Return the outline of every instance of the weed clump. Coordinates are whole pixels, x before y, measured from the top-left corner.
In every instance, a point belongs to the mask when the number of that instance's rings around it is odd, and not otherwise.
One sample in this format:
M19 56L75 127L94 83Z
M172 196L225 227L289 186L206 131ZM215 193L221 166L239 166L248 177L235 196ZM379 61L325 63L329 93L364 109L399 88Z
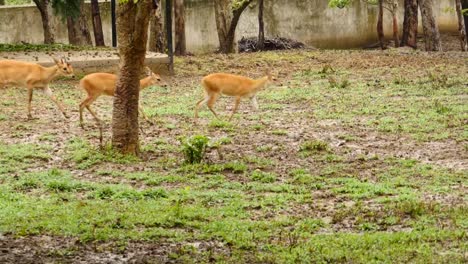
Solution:
M303 143L300 147L300 152L312 152L310 153L324 152L329 151L329 147L328 143L320 140L311 140Z
M185 162L190 164L201 163L205 155L207 147L208 147L209 140L207 136L201 135L195 135L189 138L185 138L181 139L182 147L182 151L184 155L185 159Z

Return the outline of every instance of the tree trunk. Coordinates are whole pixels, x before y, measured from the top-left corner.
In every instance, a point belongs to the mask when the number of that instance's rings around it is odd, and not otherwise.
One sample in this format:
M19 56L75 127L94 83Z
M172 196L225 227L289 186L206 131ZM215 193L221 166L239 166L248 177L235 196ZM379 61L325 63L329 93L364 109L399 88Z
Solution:
M161 11L161 5L159 5L159 6L151 16L150 21L150 36L149 45L148 49L154 52L165 53L166 49L166 44L164 31L163 22Z
M383 0L378 0L378 5L379 11L378 15L377 30L378 38L382 51L385 47L384 44L384 40L383 21Z
M43 28L44 40L44 44L51 44L55 43L55 28L52 21L51 20L53 12L52 11L52 7L49 1L50 0L33 0L39 10L41 16Z
M425 43L426 51L442 51L441 41L440 37L440 33L433 12L433 0L418 0L422 18L422 23L425 39Z
M394 44L397 49L400 45L399 35L398 20L397 16L398 12L398 3L397 1L393 1L392 4L392 12L393 30L393 34Z
M98 0L91 0L91 13L92 17L93 29L95 41L95 45L98 46L105 46L103 31L102 26L101 18Z
M264 34L264 0L259 0L259 10L258 14L259 28L259 32L257 46L257 50L263 50L264 48L265 37Z
M220 52L226 54L235 52L235 31L239 20L242 13L245 9L253 0L249 0L242 3L237 9L233 10L231 0L214 0L215 10L215 15L218 34L220 45Z
M139 77L145 61L146 46L148 35L148 28L150 13L152 9L152 0L141 0L137 2L133 1L129 1L125 3L120 3L117 8L117 19L118 43L120 58L120 63L119 76L117 81L113 107L112 130L112 144L114 148L125 154L139 155L139 139L138 135L139 131L138 115L139 95Z
M5 0L0 0L0 5L5 5Z
M84 8L84 0L80 0L80 13L77 18L67 17L67 22L69 42L70 44L80 46L92 45L92 42L90 32L88 28L87 21Z
M458 20L459 29L461 46L461 50L463 51L467 51L468 49L467 37L466 32L466 27L462 12L462 9L461 0L456 0L456 9Z
M408 46L413 48L417 48L417 44L418 22L418 4L417 0L405 0L404 5L404 12L403 33L401 42L401 46Z
M185 24L185 15L184 0L175 0L174 3L174 7L175 29L175 55L180 56L184 56L186 53L186 47Z
M464 19L466 35L468 36L468 14L466 13L465 12ZM462 0L461 5L462 3L462 8L463 10L468 9L468 0Z

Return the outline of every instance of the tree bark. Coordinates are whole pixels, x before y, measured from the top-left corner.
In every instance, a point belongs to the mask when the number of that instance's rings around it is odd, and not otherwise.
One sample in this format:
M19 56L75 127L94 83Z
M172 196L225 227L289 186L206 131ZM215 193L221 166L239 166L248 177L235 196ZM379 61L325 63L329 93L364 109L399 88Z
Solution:
M139 131L138 116L139 94L139 77L145 61L146 46L148 35L148 28L150 13L152 9L152 0L141 0L137 2L133 1L129 1L125 3L120 3L117 8L117 19L118 43L120 58L120 63L119 76L117 81L113 107L112 130L112 144L115 149L125 154L139 155L139 139L138 135Z
M433 12L433 0L418 0L419 7L421 12L423 30L425 38L425 45L426 51L442 51L441 41L440 37L440 33Z
M95 41L95 45L98 46L105 46L102 24L99 6L98 0L91 0L91 13L92 17L93 29Z
M55 28L53 23L51 20L53 12L52 13L52 8L51 3L47 0L33 0L39 10L41 16L43 28L44 40L44 44L51 44L55 43Z
M468 35L468 14L466 14L464 16L465 30L467 37ZM468 9L468 0L462 0L461 5L462 3L462 8L463 10Z
M264 34L264 0L259 0L259 10L258 14L259 28L259 32L257 46L257 50L263 50L264 48L265 37Z
M151 15L150 22L150 36L149 45L148 49L154 52L165 53L166 49L166 44L164 32L163 21L161 11L161 6L160 4L156 10L155 10L154 14Z
M239 20L241 15L245 9L253 0L247 0L243 2L237 9L233 10L231 0L214 0L215 10L215 15L218 34L220 45L220 52L226 54L235 52L235 31Z
M413 48L417 48L417 44L418 22L418 4L417 0L404 0L404 14L403 31L401 43L401 46L408 46Z
M377 31L379 43L382 50L385 48L384 44L384 40L383 21L383 0L378 0L378 10L379 8L377 27Z
M399 35L398 20L397 16L398 12L398 3L397 1L393 1L391 4L392 12L393 30L393 34L394 44L397 49L400 45Z
M80 13L78 18L67 17L68 36L70 44L79 46L92 45L91 35L87 23L87 19L84 10L84 0L80 0Z
M461 50L463 51L467 51L468 49L467 37L466 32L466 27L462 12L462 7L461 0L456 0L456 9L458 20L459 30L460 36Z
M175 0L174 3L174 7L175 29L175 55L180 56L184 56L186 53L186 47L185 24L185 13L184 0Z

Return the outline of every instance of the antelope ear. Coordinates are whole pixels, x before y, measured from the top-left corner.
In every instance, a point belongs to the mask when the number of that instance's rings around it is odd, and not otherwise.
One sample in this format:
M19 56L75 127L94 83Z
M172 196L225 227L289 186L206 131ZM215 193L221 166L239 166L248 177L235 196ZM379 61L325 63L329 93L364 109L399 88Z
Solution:
M57 58L53 57L52 56L53 61L57 64L59 64L59 60Z

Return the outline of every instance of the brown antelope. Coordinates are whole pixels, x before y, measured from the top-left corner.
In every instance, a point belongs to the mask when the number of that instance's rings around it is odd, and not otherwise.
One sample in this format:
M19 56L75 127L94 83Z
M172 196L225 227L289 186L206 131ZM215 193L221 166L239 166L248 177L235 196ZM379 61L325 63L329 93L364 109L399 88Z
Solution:
M204 89L205 97L197 102L195 109L195 118L198 118L198 111L201 106L206 103L211 112L218 118L218 116L213 108L214 104L221 94L235 97L235 103L233 111L229 118L230 121L236 112L241 99L247 97L251 100L253 107L258 111L258 103L256 97L257 92L266 86L266 85L274 79L269 72L266 76L255 80L242 76L223 73L215 73L207 76L202 79L201 83Z
M62 75L74 77L73 67L63 58L59 59L53 58L56 65L49 67L44 67L38 64L18 61L10 60L0 60L0 88L9 84L26 87L28 90L28 118L32 119L31 111L32 111L31 103L32 101L33 89L41 89L57 106L65 117L67 118L65 111L62 105L55 97L49 87L49 83L55 78Z
M82 101L79 106L80 118L80 123L81 127L84 127L83 122L83 111L85 107L89 111L96 121L99 127L100 131L100 140L102 143L102 129L100 120L95 113L90 107L93 102L102 95L114 96L115 90L116 85L118 76L114 74L106 73L92 73L82 78L79 83L79 87L85 91L88 97ZM147 77L140 80L140 91L150 86L157 84L161 84L163 86L167 86L163 81L162 83L160 76L154 73L147 67L145 68ZM140 111L145 120L149 121L140 105L139 108Z

